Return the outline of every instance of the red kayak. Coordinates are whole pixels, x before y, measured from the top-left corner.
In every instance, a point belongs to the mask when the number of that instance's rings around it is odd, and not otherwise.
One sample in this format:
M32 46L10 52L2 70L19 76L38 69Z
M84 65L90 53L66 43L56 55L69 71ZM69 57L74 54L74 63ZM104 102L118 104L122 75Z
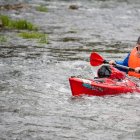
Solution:
M97 73L98 77L91 79L86 79L82 78L74 77L69 78L70 85L73 97L74 96L86 95L91 96L98 96L113 95L117 95L123 93L129 93L140 92L140 87L134 82L128 78L127 78L125 73L120 71L116 68L114 67L119 67L125 69L129 71L134 71L134 69L129 67L122 66L117 64L113 65L115 66L106 65L102 65L104 66L100 67ZM93 66L98 66L104 63L107 64L109 63L101 57L98 53L94 52L93 52L90 57L90 64Z
M70 77L72 78L69 78L70 85L73 97L74 96L79 96L83 95L94 96L100 96L111 95L115 95L123 93L129 93L140 92L140 87L134 82L126 78L122 80L113 80L109 78L104 78L90 79L85 79L74 77Z

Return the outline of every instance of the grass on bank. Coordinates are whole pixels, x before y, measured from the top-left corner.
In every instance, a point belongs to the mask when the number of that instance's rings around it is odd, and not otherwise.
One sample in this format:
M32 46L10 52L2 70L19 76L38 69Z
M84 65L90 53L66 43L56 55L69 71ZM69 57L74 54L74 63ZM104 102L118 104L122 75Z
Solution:
M19 36L25 39L37 39L39 43L49 44L48 43L48 35L46 34L41 33L37 32L23 32L19 34Z
M41 6L37 6L36 9L37 11L44 12L48 12L48 8L46 6L40 5Z
M23 19L15 20L13 20L9 17L5 15L0 15L0 20L2 24L3 27L6 27L11 29L15 29L28 30L37 30L37 27L31 23Z
M4 42L7 42L7 40L5 36L1 35L0 36L0 44Z

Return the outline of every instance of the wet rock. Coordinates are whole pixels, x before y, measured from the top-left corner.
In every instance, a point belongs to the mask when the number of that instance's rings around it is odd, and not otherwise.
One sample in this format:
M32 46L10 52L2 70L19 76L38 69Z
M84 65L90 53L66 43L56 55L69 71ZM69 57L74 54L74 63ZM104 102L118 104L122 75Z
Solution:
M0 5L0 10L16 10L24 8L28 8L29 6L29 5L22 3L18 3L20 4L12 4L14 5L8 4L4 5Z
M70 4L69 9L76 10L80 7L76 5L71 5Z

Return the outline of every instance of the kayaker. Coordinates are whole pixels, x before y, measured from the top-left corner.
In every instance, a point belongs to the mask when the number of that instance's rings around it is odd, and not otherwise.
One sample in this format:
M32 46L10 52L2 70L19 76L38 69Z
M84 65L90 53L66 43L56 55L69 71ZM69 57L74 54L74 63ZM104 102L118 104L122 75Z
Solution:
M127 73L129 74L127 75L133 76L139 78L140 78L140 37L139 37L135 46L129 54L127 55L125 59L121 61L116 61L112 60L108 63L111 64L117 64L129 67L134 68L135 71L133 72L131 71L127 71L123 69L118 68L118 69Z

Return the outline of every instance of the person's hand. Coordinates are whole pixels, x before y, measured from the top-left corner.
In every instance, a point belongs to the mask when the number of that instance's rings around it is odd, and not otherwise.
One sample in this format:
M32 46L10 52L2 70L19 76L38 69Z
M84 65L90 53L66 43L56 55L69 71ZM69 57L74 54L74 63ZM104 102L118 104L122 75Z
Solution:
M113 60L112 60L108 62L110 63L108 64L114 65L117 63Z
M140 67L136 67L135 70L136 73L140 73Z

